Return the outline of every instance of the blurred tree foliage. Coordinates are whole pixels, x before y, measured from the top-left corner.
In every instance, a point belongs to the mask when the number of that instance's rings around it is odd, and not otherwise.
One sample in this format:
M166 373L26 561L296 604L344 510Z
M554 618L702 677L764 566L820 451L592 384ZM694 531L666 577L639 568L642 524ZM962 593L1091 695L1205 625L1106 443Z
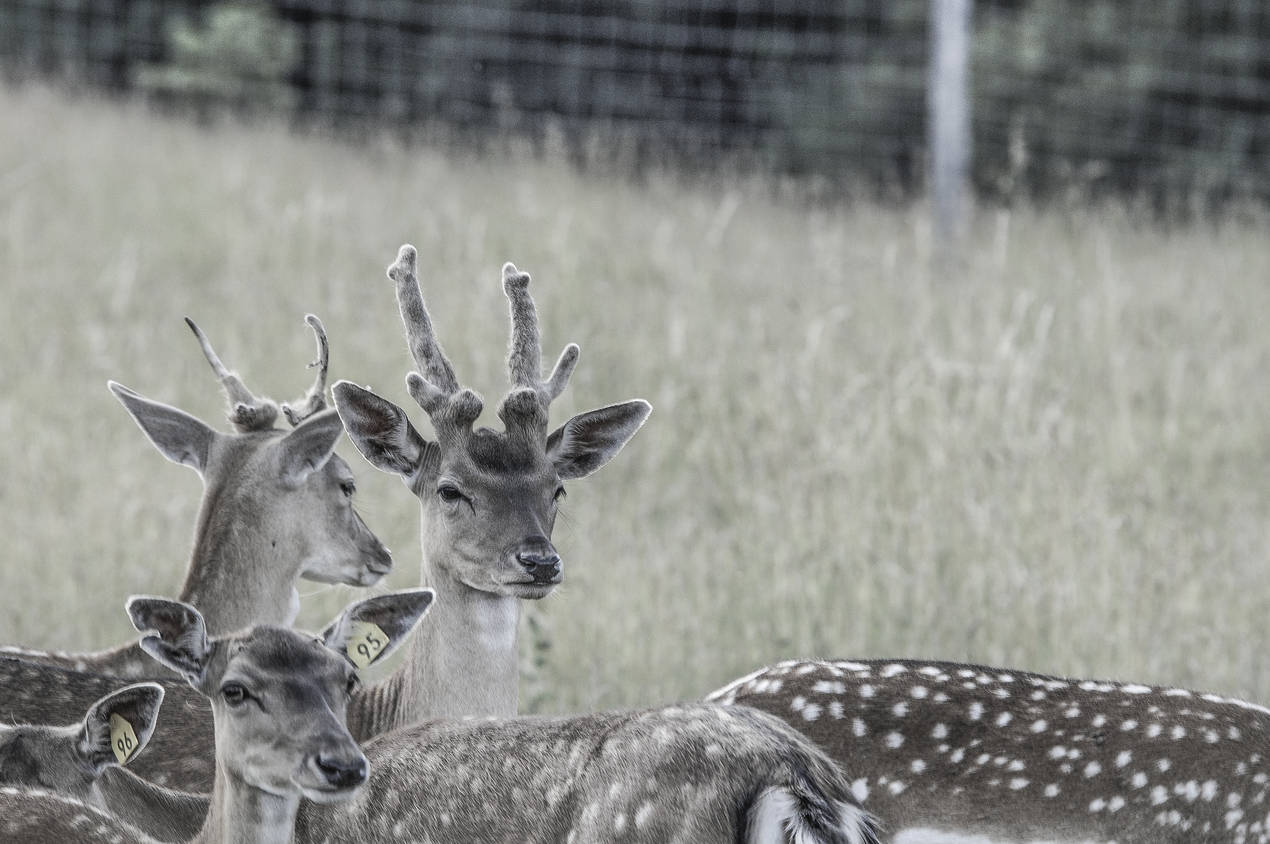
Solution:
M1076 2L999 2L979 4L973 68L977 176L983 187L1009 196L1021 190L1130 190L1155 198L1238 198L1248 194L1270 197L1270 12L1263 0L1130 0L1080 0Z
M869 181L887 194L909 195L923 188L928 0L261 0L231 3L200 0L6 0L0 4L0 61L9 69L76 75L113 88L139 87L166 102L287 112L334 123L435 123L472 137L493 133L564 140L590 155L607 148L595 136L628 142L642 161L674 155L695 165L750 155L781 171L823 174L840 181ZM1159 200L1270 199L1270 5L1263 0L976 0L972 65L975 178L981 194L1000 197L1129 192Z
M167 45L165 61L138 67L135 78L136 87L168 106L193 108L201 114L228 108L238 111L290 114L298 101L290 79L300 56L300 39L293 26L279 19L265 3L228 2L215 4L201 12L201 22L181 14L166 21Z

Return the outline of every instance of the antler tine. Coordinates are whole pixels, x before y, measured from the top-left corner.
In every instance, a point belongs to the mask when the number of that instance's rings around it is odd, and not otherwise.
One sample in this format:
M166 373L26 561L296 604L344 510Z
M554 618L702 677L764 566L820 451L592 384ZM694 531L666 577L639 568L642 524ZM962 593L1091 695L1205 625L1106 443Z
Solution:
M510 379L514 387L528 387L541 394L547 404L558 397L566 387L578 360L579 347L572 343L566 346L547 380L541 381L541 354L540 331L535 305L528 291L531 275L520 271L510 262L503 266L503 287L509 301L512 329L508 363Z
M458 393L460 387L453 369L437 341L423 298L416 272L417 254L413 245L401 245L396 261L388 268L387 274L396 284L396 292L402 319L411 351L423 378L445 397Z
M198 326L187 316L185 321L197 338L204 354L223 387L231 407L229 421L241 430L256 430L271 426L276 419L277 407L267 399L257 398L245 385L239 376L225 367L206 336Z
M296 427L311 416L326 408L325 392L329 363L329 344L324 327L319 318L313 314L307 314L304 321L314 330L317 346L317 359L308 364L309 368L317 368L318 372L313 384L304 397L294 404L284 402L282 409L291 425Z
M574 343L569 343L562 352L550 376L545 384L548 400L552 401L560 395L567 386L569 380L577 364L580 352L579 346Z
M531 275L518 271L514 264L508 262L502 267L503 287L509 302L511 326L511 336L508 360L509 376L513 386L538 389L541 375L541 358L540 333L535 304L528 291Z

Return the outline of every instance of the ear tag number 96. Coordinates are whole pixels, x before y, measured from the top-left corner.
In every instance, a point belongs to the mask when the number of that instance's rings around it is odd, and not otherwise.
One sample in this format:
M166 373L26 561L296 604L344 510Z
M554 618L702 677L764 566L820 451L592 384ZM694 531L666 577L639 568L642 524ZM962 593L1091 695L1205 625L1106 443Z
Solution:
M119 764L124 765L139 748L139 743L132 725L125 719L117 714L111 714L109 720L111 744L114 753Z
M346 648L349 659L360 669L365 668L378 657L388 644L388 638L381 628L371 622L359 621L352 621L350 635Z

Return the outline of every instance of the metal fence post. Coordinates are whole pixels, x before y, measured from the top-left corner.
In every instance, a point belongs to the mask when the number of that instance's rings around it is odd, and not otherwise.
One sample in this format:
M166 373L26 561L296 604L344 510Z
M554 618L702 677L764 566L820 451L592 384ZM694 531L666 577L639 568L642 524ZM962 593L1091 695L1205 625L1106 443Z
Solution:
M967 226L968 200L968 171L971 149L969 90L970 25L973 0L931 0L929 77L927 86L929 178L935 236L939 245L952 245L963 235Z

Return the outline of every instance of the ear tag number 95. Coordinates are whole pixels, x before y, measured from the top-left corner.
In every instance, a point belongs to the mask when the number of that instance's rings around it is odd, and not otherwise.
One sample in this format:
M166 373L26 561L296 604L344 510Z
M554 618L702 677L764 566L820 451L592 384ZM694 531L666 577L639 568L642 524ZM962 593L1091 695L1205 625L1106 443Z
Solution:
M139 743L132 725L125 719L117 714L111 714L109 720L111 744L114 753L119 764L124 765L139 748Z
M371 622L359 621L352 621L350 635L346 648L349 659L360 669L366 668L386 647L388 643L388 638L381 628Z

